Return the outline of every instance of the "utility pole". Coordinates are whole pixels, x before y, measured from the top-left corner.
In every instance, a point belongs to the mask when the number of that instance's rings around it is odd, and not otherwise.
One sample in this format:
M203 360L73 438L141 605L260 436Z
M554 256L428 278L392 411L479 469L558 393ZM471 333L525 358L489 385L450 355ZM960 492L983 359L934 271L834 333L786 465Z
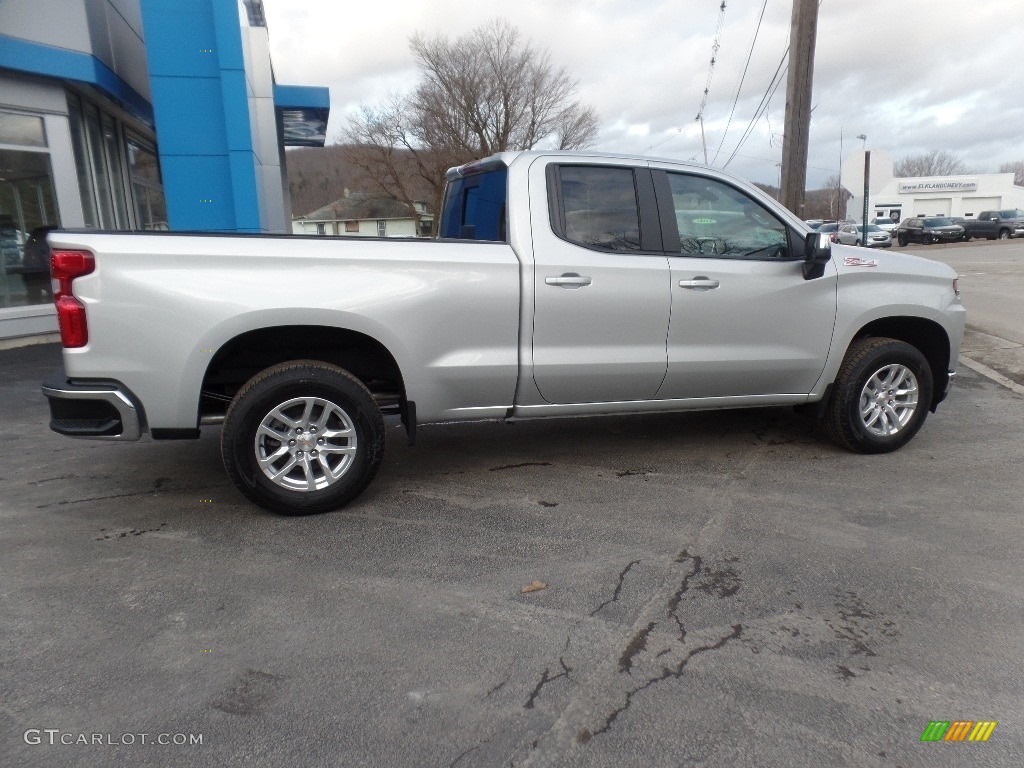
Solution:
M802 218L805 194L813 73L819 0L793 0L791 27L789 65L782 161L783 166L780 197L782 204Z
M865 149L864 158L864 182L863 197L862 220L862 240L861 245L867 248L867 232L869 205L871 152Z

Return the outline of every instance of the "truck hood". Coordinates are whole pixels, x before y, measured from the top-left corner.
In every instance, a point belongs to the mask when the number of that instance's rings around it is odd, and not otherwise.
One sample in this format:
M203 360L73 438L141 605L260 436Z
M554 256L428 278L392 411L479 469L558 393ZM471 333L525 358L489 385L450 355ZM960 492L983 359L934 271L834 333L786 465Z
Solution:
M839 243L833 243L831 249L834 262L840 275L865 272L898 275L924 276L951 280L957 276L957 272L947 265L933 260L896 251L889 250L882 252L857 246L850 246Z

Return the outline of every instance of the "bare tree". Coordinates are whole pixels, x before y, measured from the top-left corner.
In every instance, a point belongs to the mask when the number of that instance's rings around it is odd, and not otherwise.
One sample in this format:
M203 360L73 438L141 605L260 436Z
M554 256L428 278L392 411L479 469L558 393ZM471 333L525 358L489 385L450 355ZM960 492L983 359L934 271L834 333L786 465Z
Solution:
M545 144L557 149L578 149L592 144L597 135L598 116L592 108L573 98L578 85L565 68L555 66L548 51L533 47L509 22L497 19L458 37L414 35L409 44L420 69L420 82L409 96L391 95L378 107L364 107L351 118L342 138L346 142L363 146L357 163L386 193L409 203L408 174L412 173L431 186L435 226L439 218L445 169L501 151L532 149Z
M947 151L933 150L925 153L907 156L898 161L894 167L894 176L901 178L966 174L972 172L959 157Z
M1002 163L999 167L999 173L1005 173L1010 172L1014 173L1014 184L1020 186L1024 186L1024 160L1019 160L1017 161Z
M443 177L447 168L459 163L457 152L422 145L416 141L409 127L407 101L401 96L391 95L378 107L361 107L358 114L351 117L344 136L350 144L349 160L369 182L383 193L404 203L415 211L414 202L421 198L416 191L427 188L431 199L427 200L434 214L435 227L438 218L443 190Z

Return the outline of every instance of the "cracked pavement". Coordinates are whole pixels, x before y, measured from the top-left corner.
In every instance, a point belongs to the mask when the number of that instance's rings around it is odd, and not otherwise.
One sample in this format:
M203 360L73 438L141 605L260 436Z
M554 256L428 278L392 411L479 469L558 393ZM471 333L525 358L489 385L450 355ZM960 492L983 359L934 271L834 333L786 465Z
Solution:
M375 485L346 511L311 518L279 519L250 506L234 491L219 465L216 429L194 442L115 444L67 440L49 432L38 383L58 362L53 346L0 352L0 408L4 437L0 470L0 660L0 764L15 766L822 766L1021 765L1024 761L1024 707L1021 526L1023 398L965 369L953 394L907 448L887 456L856 456L817 440L806 422L785 409L422 428L414 449L392 425L384 465ZM30 727L77 733L202 732L202 747L26 745L21 734ZM985 744L921 744L929 720L998 720ZM525 595L519 589L537 579L548 587Z

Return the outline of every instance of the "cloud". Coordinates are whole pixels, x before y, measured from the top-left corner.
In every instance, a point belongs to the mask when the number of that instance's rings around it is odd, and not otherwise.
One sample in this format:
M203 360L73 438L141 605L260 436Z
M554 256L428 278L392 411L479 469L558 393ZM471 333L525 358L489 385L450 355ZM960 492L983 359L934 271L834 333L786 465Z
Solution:
M707 79L721 0L656 1L569 0L559 3L529 0L497 4L469 4L461 0L390 0L366 4L339 3L334 0L265 0L275 73L279 82L330 86L332 98L331 136L335 135L349 113L362 103L373 104L391 91L412 89L417 74L407 41L416 32L457 36L497 16L505 17L579 80L579 96L596 108L603 119L598 147L618 152L648 152L682 159L703 158L700 125L695 121ZM856 134L867 134L868 144L897 158L935 148L955 153L979 171L995 171L1000 162L1024 158L1024 100L1020 96L1019 35L1012 34L1012 22L1020 13L1020 0L992 0L968 6L953 0L863 0L823 0L819 10L808 177L811 187L839 169L840 153L860 148ZM711 158L720 144L719 167L732 153L749 124L788 43L791 3L769 0L752 54L750 49L762 3L728 0L704 116L704 130ZM777 182L785 104L784 81L727 170L757 181ZM751 59L731 123L729 116L748 54Z

